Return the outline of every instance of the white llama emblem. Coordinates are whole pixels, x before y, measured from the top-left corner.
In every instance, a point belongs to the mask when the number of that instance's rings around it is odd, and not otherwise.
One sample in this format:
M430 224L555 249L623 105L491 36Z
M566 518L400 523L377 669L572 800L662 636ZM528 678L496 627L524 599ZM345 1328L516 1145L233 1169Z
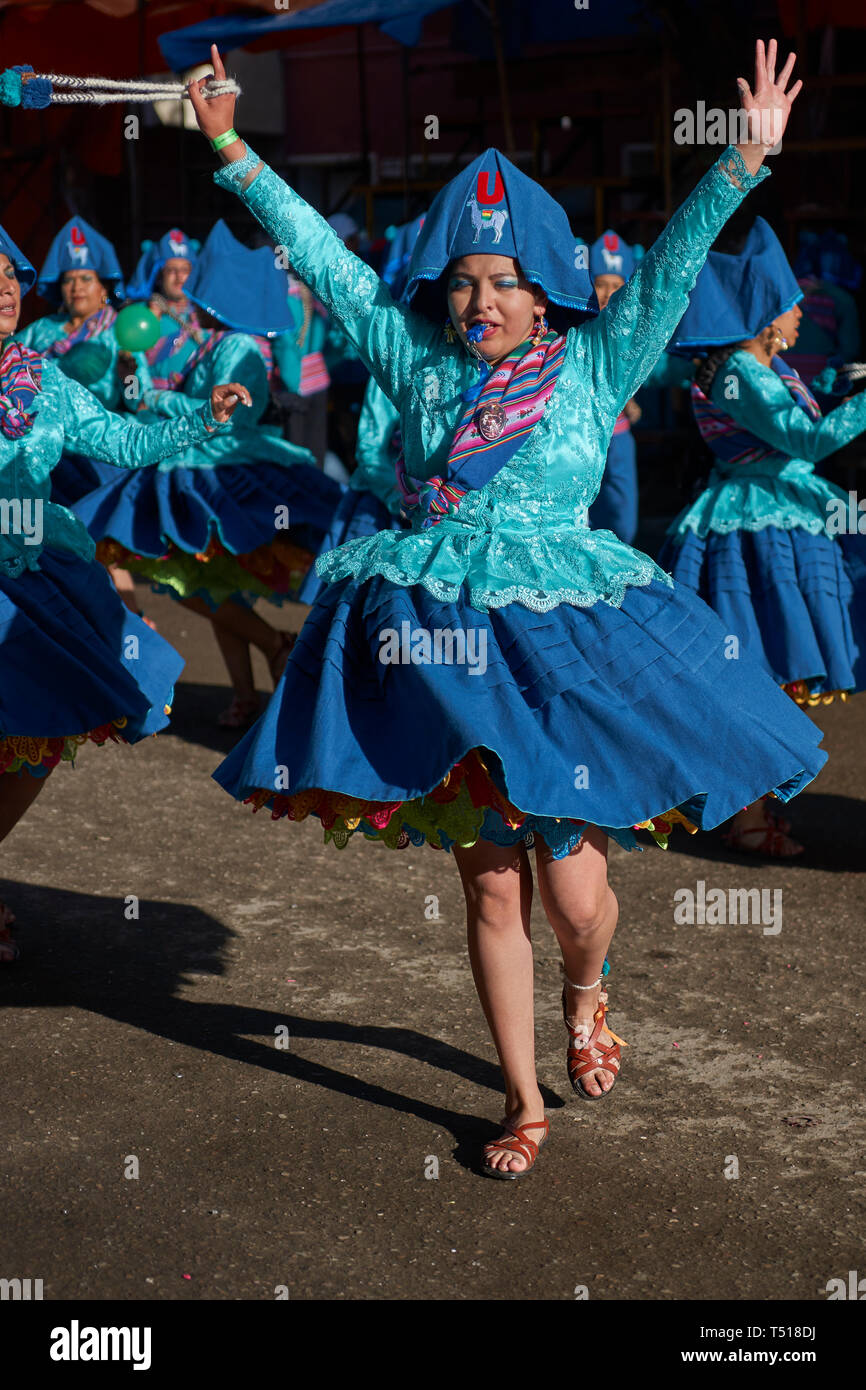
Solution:
M501 241L504 225L509 216L508 211L504 209L490 210L483 210L474 196L468 199L467 205L470 209L475 235L473 239L474 243L479 242L482 231L492 227L494 231L493 245Z
M622 254L615 254L610 252L603 244L602 249L602 255L607 273L620 275L622 272L623 258Z

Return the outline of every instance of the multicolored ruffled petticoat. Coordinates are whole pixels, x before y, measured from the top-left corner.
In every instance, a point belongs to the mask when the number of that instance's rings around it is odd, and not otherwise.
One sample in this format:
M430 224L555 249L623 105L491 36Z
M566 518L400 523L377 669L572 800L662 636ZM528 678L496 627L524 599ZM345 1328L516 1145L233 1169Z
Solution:
M570 853L589 824L599 826L626 849L638 848L635 830L648 829L661 844L677 821L690 830L712 828L769 791L786 802L814 778L827 756L817 747L822 736L748 655L733 663L725 658L725 628L713 612L685 588L655 581L628 589L620 607L602 601L584 608L563 604L541 614L515 603L485 611L473 608L462 595L453 603L437 601L422 585L402 587L376 576L359 584L351 578L328 586L309 615L267 710L214 773L215 779L235 798L295 820L318 815L328 839L341 847L356 833L394 847L425 843L445 850L483 840L505 845L543 839L556 858Z
M150 579L154 587L176 598L203 597L213 609L230 597L265 597L276 602L296 598L299 585L310 567L343 493L342 485L303 462L287 467L265 461L257 464L160 470L157 466L131 471L84 496L73 508L97 543L100 560L120 564ZM289 524L279 530L277 521L285 516Z
M0 572L0 773L28 772L41 777L62 761L72 762L79 747L86 743L135 742L167 726L174 685L185 663L175 650L122 604L102 567L66 552L47 548L40 553L40 568L11 579Z

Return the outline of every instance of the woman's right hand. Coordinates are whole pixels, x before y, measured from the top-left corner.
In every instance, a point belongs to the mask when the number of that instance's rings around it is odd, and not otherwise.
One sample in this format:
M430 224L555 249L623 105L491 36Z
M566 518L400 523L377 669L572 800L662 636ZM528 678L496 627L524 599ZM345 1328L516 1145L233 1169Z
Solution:
M214 386L211 395L211 407L215 420L220 424L226 423L230 418L239 403L248 407L252 407L252 398L247 388L236 382Z
M232 128L236 103L236 95L230 93L209 99L204 96L203 91L211 79L207 77L189 82L188 92L200 130L211 141ZM211 59L214 71L214 79L225 80L226 75L223 63L216 45L211 44ZM234 144L225 148L234 152Z

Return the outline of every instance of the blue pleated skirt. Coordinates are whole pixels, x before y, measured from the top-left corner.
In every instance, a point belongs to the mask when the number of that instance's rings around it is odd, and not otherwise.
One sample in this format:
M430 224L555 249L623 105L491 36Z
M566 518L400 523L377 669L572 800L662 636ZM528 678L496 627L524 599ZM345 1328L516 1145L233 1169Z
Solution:
M337 507L331 524L317 552L317 557L352 539L373 535L383 530L402 530L400 522L372 492L347 488ZM298 600L307 604L314 604L325 586L313 567L308 572L299 591Z
M127 471L105 462L65 451L51 473L51 500L60 505L70 508L84 496L107 483L119 480Z
M825 760L820 732L749 655L734 662L725 659L725 626L707 606L682 585L671 589L659 582L629 589L620 609L601 602L587 609L563 605L541 615L515 603L483 613L462 600L441 604L423 586L399 587L377 576L359 585L350 579L325 587L303 628L278 687L263 715L213 775L232 796L277 808L281 788L290 800L319 787L365 802L413 804L439 787L470 750L480 749L493 784L526 818L517 830L493 808L486 811L480 838L507 844L540 832L555 854L566 854L581 835L577 823L600 825L628 849L637 845L631 828L676 808L699 829L714 827L768 791L787 801L815 777ZM416 633L461 632L475 662L382 660L391 632L410 655ZM407 839L450 847L448 830L435 839L406 817ZM372 826L362 818L356 829L366 834Z
M681 545L668 537L657 561L681 583L704 599L718 614L727 633L736 636L749 653L780 685L803 681L815 695L826 691L858 691L866 688L866 537L859 535L813 535L801 528L782 529L771 526L755 531L739 530L723 534L711 532L703 539L688 531Z
M310 465L299 463L289 467L261 461L255 464L194 468L179 467L162 472L156 466L124 471L122 475L85 496L73 507L95 541L112 539L134 554L155 558L164 555L170 546L191 555L206 552L211 539L218 541L230 554L245 555L274 540L276 507L287 506L289 525L281 533L306 550L317 551L343 493L342 485Z
M130 744L168 725L165 707L171 703L173 688L185 664L178 652L123 605L102 566L60 550L45 548L40 555L40 570L27 571L13 580L0 573L0 737L64 738L87 733L112 721L125 718L122 734Z

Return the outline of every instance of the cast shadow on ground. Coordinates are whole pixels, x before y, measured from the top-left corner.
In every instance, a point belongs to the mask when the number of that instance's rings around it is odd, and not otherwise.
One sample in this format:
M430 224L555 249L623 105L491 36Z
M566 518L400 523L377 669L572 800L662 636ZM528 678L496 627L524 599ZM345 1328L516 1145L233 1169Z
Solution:
M6 1008L80 1008L196 1049L416 1117L452 1134L457 1146L453 1157L465 1167L477 1170L481 1145L501 1131L487 1119L431 1104L275 1047L276 1027L288 1026L290 1046L297 1040L322 1041L385 1049L459 1077L495 1093L497 1114L502 1098L502 1075L493 1063L416 1030L378 1025L354 1025L338 1020L307 1018L289 1011L202 1002L176 997L176 989L191 976L225 974L222 955L235 933L201 910L189 905L141 899L139 921L125 921L122 900L102 898L0 879L0 895L14 908L23 956L15 965L0 967L0 1000ZM541 1086L547 1108L561 1108L564 1102L558 1094Z
M727 826L689 836L681 826L675 827L669 841L668 853L714 862L746 867L764 866L772 863L804 870L851 873L863 871L866 824L862 802L845 796L813 793L806 791L786 805L775 801L770 803L776 815L791 822L790 836L805 846L804 854L794 858L773 860L766 856L740 853L723 842L722 835ZM641 842L653 848L653 841L641 833Z
M214 770L219 760L227 755L244 734L245 729L226 729L218 726L218 716L232 703L232 692L229 686L188 683L181 680L175 688L169 725L159 734L159 738L176 737L187 743L210 749L219 756L214 759ZM271 691L259 691L263 712Z

